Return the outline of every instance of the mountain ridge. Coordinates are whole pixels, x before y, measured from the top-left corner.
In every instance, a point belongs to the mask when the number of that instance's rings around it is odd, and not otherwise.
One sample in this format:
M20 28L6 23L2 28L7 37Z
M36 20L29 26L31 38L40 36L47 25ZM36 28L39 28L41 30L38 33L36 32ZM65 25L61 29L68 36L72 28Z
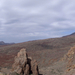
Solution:
M5 43L4 41L0 41L0 45L11 45L16 43Z

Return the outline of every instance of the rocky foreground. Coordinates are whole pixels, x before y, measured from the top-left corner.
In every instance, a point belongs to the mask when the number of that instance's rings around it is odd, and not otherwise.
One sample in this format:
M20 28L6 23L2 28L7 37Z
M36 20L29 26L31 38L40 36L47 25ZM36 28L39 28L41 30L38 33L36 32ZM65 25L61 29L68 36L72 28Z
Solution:
M54 63L47 67L43 67L39 69L38 66L37 61L32 59L30 56L29 58L27 52L26 54L26 49L24 49L24 48L19 51L17 55L14 59L14 62L11 69L3 68L1 70L0 75L75 75L75 46L71 48L63 57L64 58L62 58L58 61ZM40 73L42 74L39 74Z
M50 66L48 67L41 68L40 71L43 75L75 75L75 46L73 47L65 54L63 58L61 58L61 59Z
M11 70L5 69L3 71L7 70L6 71L6 73L2 72L0 72L0 75L7 75L5 74L10 75L28 75L32 74L35 75L39 75L38 65L36 60L33 60L30 56L29 58L26 52L26 48L25 50L24 48L20 50L20 53L19 51L16 57L15 58L13 66L12 64L12 69Z

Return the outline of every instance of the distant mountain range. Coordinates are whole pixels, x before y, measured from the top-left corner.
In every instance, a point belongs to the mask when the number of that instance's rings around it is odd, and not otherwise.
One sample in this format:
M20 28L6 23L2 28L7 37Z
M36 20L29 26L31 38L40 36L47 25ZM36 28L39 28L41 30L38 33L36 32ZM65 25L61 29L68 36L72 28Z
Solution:
M4 41L0 41L0 45L11 45L16 43L5 43Z

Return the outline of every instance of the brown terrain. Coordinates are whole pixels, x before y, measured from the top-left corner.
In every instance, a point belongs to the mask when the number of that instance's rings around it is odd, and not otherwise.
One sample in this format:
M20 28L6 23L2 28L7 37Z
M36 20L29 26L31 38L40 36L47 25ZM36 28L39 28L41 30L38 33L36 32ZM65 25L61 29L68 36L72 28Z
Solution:
M40 71L41 74L46 75L69 75L71 73L71 75L72 75L72 73L75 74L73 73L75 66L74 62L75 63L74 57L75 55L74 56L75 49L74 51L75 47L73 47L75 44L75 33L73 33L73 34L59 38L53 38L41 40L30 41L16 44L11 45L3 46L0 47L0 68L7 67L7 68L11 68L11 66L14 62L14 60L13 62L14 58L20 50L20 49L25 48L27 49L27 52L30 58L31 56L32 58L37 60Z

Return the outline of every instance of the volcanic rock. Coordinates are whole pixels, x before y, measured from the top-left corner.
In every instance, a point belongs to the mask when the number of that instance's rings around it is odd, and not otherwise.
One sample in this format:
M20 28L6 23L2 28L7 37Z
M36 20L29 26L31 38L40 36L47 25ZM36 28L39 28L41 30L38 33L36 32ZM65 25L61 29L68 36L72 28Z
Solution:
M33 75L38 75L39 74L37 61L35 60L33 61L31 61L31 69L33 73Z
M18 52L17 56L15 58L14 64L12 66L12 72L15 72L21 75L24 75L22 74L26 75L33 74L34 75L38 75L39 74L37 61L36 60L32 60L32 58L30 56L29 58L26 52L26 48L25 50L24 48L19 51L21 52Z

